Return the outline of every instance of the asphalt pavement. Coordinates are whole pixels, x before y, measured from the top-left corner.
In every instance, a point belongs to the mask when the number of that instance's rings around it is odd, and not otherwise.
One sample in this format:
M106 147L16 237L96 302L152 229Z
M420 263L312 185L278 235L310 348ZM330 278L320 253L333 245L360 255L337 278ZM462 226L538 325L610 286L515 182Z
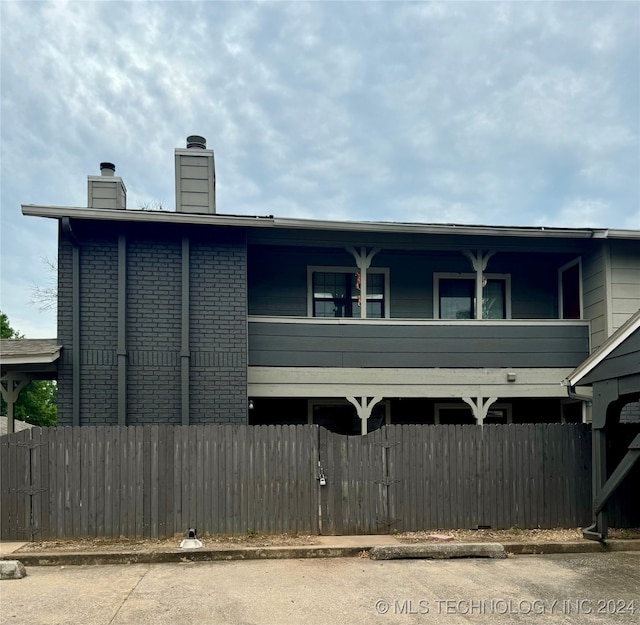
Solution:
M31 566L25 579L0 581L0 623L16 625L216 625L220 624L283 625L439 624L452 625L637 625L640 621L640 552L624 552L511 556L505 559L471 558L445 560L413 559L375 561L366 552L356 557L129 564L104 566L90 565Z

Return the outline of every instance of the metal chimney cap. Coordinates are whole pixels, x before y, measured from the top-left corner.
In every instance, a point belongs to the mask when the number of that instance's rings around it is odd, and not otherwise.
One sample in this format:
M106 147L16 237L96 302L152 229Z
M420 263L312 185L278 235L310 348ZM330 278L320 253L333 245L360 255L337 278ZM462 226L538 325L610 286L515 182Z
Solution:
M115 168L116 169L114 164L109 162L101 162L100 165L101 176L113 176L115 172Z
M192 135L187 137L186 141L187 145L186 144L187 149L206 149L206 140L204 137L196 135Z

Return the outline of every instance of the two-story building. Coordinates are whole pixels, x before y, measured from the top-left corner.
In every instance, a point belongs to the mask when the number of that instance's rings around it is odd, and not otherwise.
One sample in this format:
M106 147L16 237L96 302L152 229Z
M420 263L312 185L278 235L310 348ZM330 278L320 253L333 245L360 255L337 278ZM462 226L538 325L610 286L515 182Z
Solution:
M640 307L640 231L586 228L507 227L375 222L343 222L216 213L214 157L201 137L188 137L186 149L175 149L176 211L133 210L126 207L126 188L112 164L102 163L100 176L89 176L87 207L22 206L23 214L59 220L59 275L58 342L63 347L58 367L59 424L316 423L346 434L366 433L385 423L479 423L578 422L589 418L580 396L571 396L561 382Z

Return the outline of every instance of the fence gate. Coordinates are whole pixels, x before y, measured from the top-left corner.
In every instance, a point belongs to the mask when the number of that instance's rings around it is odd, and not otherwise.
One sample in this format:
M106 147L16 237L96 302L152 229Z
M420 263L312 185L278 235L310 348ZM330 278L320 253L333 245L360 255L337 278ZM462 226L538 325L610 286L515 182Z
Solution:
M364 436L346 436L334 433L319 427L319 459L318 476L325 476L326 484L320 486L320 533L325 535L374 534L389 533L397 523L396 512L397 490L399 482L396 478L397 462L397 442L393 440L393 429L384 427Z

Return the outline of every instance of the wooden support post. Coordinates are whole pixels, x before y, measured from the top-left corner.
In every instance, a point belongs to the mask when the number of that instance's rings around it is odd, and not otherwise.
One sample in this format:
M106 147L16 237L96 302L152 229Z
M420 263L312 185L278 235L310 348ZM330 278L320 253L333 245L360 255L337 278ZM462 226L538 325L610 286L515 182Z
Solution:
M368 432L368 420L371 415L373 407L382 400L382 396L373 397L370 399L365 396L359 398L353 397L348 397L346 398L356 409L358 416L361 420L361 435L366 435Z
M373 258L380 250L380 248L374 248L369 252L367 253L366 247L360 247L359 251L352 247L348 247L347 251L353 255L357 266L360 271L360 288L361 296L360 300L361 304L360 309L360 318L367 318L367 271L371 264Z
M33 378L27 374L23 374L14 372L8 372L0 381L0 392L7 405L7 434L14 433L15 429L15 419L14 412L15 404L21 391Z
M479 319L483 319L483 301L484 275L489 259L496 253L493 251L484 252L479 248L475 253L470 250L464 250L463 253L470 261L476 273L476 282L474 314L474 318Z

